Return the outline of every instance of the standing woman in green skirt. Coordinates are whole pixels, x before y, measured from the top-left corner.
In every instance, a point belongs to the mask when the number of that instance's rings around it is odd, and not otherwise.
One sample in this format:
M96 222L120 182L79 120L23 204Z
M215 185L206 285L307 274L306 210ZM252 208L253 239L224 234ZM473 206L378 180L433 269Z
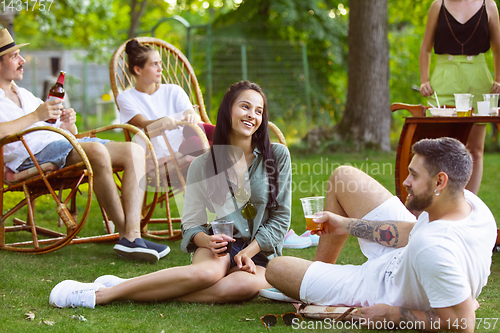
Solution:
M483 100L483 94L492 93L500 93L500 34L498 9L494 0L435 0L431 5L419 57L421 83L420 92L425 97L429 97L429 102L435 105L434 91L438 96L441 105L455 105L454 94L459 93L469 93L473 95L473 107L477 107L477 102ZM483 168L483 154L486 129L486 124L474 124L469 136L467 147L474 158L473 173L466 188L476 194L479 190ZM484 54L491 48L493 53L495 76L493 80L486 63ZM430 63L432 48L438 56L434 71L429 81Z

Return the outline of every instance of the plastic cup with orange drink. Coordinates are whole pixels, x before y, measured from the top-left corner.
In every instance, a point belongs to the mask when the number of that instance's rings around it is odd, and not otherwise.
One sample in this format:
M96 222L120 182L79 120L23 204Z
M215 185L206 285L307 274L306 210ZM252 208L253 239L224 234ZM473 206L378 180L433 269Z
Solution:
M312 219L317 218L321 215L315 215L323 211L324 211L324 202L325 196L316 196L312 197L301 198L302 205L306 221L306 230L316 231L323 230L323 223L315 223Z

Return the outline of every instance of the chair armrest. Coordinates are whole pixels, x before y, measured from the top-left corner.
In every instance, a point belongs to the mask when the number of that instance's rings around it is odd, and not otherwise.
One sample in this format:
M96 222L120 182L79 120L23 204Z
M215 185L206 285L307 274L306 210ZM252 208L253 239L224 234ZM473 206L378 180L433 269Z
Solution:
M416 105L401 103L393 103L391 106L391 112L394 112L400 110L407 110L411 113L413 117L425 117L426 112L426 107L420 104Z
M8 144L13 142L22 141L24 145L35 165L34 168L38 169L38 173L41 177L47 171L51 171L45 166L40 166L40 165L27 145L24 139L25 135L33 132L42 130L55 132L59 134L69 141L69 142L80 156L87 171L89 179L91 179L93 175L93 172L89 161L84 151L76 139L72 135L65 131L59 128L51 126L39 126L35 127L29 128L17 133L8 136L0 140L0 154L2 154L2 163L3 161L3 147ZM0 179L3 179L5 175L3 166L0 169ZM34 176L37 172L29 171L29 176Z
M159 166L155 152L152 144L148 137L142 130L137 127L130 124L115 124L102 127L88 131L80 133L76 135L77 138L90 137L96 137L96 134L112 130L118 129L122 129L125 135L127 141L131 141L130 132L135 136L137 136L144 141L149 151L150 156L155 168L155 183L156 191L158 191L160 183L159 170Z

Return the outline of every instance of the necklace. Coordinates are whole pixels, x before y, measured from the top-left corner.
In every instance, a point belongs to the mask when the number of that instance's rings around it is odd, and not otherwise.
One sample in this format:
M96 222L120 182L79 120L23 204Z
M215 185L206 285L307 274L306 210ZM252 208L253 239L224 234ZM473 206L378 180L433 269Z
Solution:
M233 171L236 177L236 182L232 180L229 176L227 177L230 183L234 185L236 189L233 194L233 195L237 201L242 203L247 202L250 198L250 193L246 190L245 186L239 186L239 181L241 177L241 171L245 169L243 179L245 182L249 180L248 172L248 168L253 160L253 153L246 163L242 167L237 170ZM239 161L233 165L241 164ZM230 184L229 184L231 190L232 192L232 188Z
M471 39L475 32L478 27L481 20L485 5L484 6L484 3L482 4L480 16L476 25L472 33L467 40L463 43L460 42L454 33L449 22L447 11L446 7L444 7L444 15L449 28L451 33L453 36L456 42L461 45L461 53L463 56L464 52L464 45Z

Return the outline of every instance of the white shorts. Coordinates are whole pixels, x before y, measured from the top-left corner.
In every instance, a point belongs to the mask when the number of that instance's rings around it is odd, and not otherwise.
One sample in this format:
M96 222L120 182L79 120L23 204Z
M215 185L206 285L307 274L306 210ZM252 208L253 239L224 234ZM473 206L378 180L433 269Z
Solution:
M385 260L371 261L373 259L399 249L386 247L377 243L358 238L362 251L369 260L362 265L337 265L320 262L315 262L309 266L303 278L300 289L300 298L303 302L311 304L346 306L367 306L375 304L377 297L377 288L373 288L373 282L378 279L377 272L387 265ZM415 222L417 217L410 213L397 197L391 197L362 218L366 220L379 221L385 221L389 220Z

